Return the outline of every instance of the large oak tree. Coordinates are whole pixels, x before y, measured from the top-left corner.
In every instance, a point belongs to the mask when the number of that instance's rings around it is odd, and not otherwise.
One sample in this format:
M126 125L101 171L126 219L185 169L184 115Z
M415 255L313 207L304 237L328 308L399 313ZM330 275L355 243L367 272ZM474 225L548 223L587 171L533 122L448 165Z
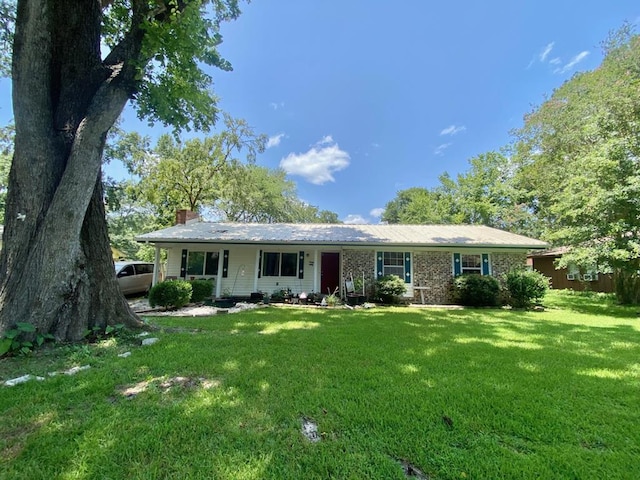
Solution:
M11 70L15 127L15 147L9 179L2 253L0 257L0 335L18 321L31 323L42 333L52 333L59 340L79 340L86 329L120 323L135 326L140 321L130 310L115 281L104 212L101 165L106 136L128 101L134 100L141 116L177 127L205 129L214 123L216 116L215 100L211 92L211 78L199 68L203 63L230 70L230 65L218 55L216 48L220 43L219 24L239 16L237 0L192 1L188 0L18 0L17 5ZM110 49L103 54L104 45Z

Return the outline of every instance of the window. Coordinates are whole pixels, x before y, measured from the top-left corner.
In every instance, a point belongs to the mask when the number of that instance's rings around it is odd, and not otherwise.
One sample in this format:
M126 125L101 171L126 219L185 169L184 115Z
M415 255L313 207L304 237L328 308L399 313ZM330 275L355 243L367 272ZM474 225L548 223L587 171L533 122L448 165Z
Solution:
M262 276L297 276L298 272L298 253L264 252L262 262Z
M489 254L485 253L479 254L464 254L455 252L457 253L453 253L453 272L455 277L464 274L474 274L489 275L491 274L491 270Z
M133 276L134 274L134 267L131 265L129 265L122 269L118 275L119 277L124 276Z
M377 252L376 257L376 270L378 278L389 275L396 275L405 281L405 283L411 283L411 252Z
M217 275L218 269L219 252L190 251L188 253L186 273L191 276L212 276Z
M482 259L480 254L462 254L461 257L461 274L482 274Z
M383 276L390 275L395 275L403 279L405 275L404 262L404 256L402 252L383 252Z
M136 274L152 274L154 269L154 268L153 264L136 264L135 266Z
M281 276L296 276L298 267L298 255L294 253L283 253L282 257Z
M205 276L213 276L217 275L218 271L219 257L219 252L206 252L205 257Z

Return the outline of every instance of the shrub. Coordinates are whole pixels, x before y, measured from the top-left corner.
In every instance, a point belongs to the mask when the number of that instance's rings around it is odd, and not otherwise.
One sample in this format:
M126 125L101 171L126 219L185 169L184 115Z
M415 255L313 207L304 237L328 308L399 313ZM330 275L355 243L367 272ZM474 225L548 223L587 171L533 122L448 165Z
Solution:
M160 306L167 308L180 308L190 302L192 291L192 284L183 280L169 280L157 284L150 289L149 296L149 303L151 307Z
M549 287L549 279L537 271L531 270L517 269L509 272L505 277L507 289L509 293L509 302L513 307L520 308L525 308L530 307L533 303L542 299L546 293Z
M212 280L206 279L195 279L190 282L192 287L191 301L196 303L204 301L207 298L211 297L213 293L214 283Z
M397 303L399 296L405 293L406 288L405 281L396 275L387 275L377 280L375 287L376 297L380 299L384 303Z
M456 301L465 306L494 306L498 304L498 299L500 291L500 287L498 281L493 277L487 275L471 274L456 277L454 280L454 290Z

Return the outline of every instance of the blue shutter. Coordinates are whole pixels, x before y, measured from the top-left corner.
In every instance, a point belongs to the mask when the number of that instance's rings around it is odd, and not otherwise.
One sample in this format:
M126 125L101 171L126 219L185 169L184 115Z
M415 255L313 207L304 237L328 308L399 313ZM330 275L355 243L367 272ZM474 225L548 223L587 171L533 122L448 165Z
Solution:
M490 273L489 255L487 254L482 254L481 259L482 257L482 275L489 275Z
M405 283L411 283L411 253L409 252L405 252L404 255Z
M299 254L299 273L298 277L299 279L303 279L304 277L304 251L300 251Z
M181 260L180 277L184 279L186 277L187 261L187 257L188 253L187 249L183 249L182 251Z
M376 278L379 279L383 276L383 252L376 252Z
M454 253L453 256L453 267L454 277L460 276L462 272L461 261L461 257L460 253Z
M229 250L224 250L223 253L223 270L222 277L227 279L228 275L229 255Z

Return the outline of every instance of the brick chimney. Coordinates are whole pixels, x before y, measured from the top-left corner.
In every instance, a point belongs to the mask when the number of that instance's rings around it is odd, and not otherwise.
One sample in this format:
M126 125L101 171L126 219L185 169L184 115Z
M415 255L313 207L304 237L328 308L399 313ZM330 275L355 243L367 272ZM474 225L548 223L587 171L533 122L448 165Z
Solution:
M183 225L190 222L190 221L198 219L198 213L185 209L176 211L176 216L175 225Z

